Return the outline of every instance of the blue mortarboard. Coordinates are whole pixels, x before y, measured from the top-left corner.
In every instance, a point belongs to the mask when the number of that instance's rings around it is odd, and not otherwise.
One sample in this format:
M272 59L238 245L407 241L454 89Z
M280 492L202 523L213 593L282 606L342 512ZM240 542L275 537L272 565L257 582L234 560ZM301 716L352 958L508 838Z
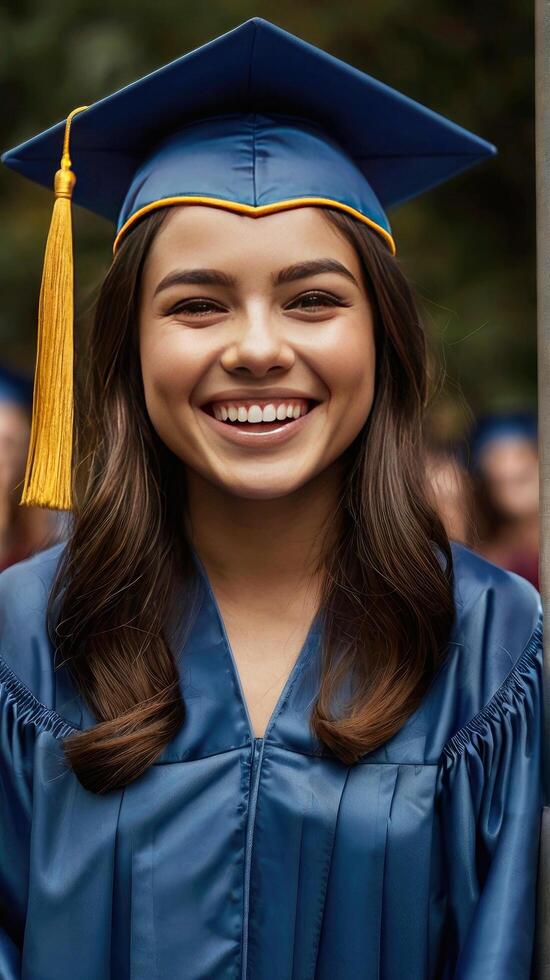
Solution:
M77 179L73 200L116 223L119 235L147 209L169 202L203 199L247 213L260 213L302 203L327 203L348 210L375 227L392 246L386 208L413 197L494 153L496 148L461 127L357 69L257 16L77 114L72 125L71 154ZM42 185L51 187L59 165L65 122L60 123L3 155L2 162Z
M163 205L207 204L254 216L306 205L332 206L351 214L377 231L393 253L396 249L385 209L419 194L496 152L491 144L368 75L257 16L92 106L73 111L66 120L2 155L2 162L39 184L55 186L56 207L47 247L39 313L39 341L50 363L61 360L66 370L56 383L65 391L71 385L72 361L65 352L72 341L72 304L68 283L72 278L69 199L117 224L115 250L127 231L146 213ZM31 437L31 454L36 453L36 479L27 471L22 502L69 507L70 457L53 469L41 444L54 445L52 426L62 447L70 446L69 431L73 419L68 397L60 413L51 391L51 367L48 376L38 370L32 430L42 427L43 436Z

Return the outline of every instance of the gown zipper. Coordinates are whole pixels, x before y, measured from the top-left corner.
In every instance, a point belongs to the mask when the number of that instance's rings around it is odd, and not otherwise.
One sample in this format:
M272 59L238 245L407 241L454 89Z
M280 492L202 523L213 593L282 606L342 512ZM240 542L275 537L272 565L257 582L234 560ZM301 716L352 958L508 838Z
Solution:
M263 737L255 737L252 721L244 693L238 668L218 602L214 593L205 566L193 548L192 555L201 574L216 615L239 694L239 699L245 715L251 739L252 757L250 783L250 800L247 821L245 855L243 912L241 980L247 980L247 974L249 923L249 897L253 840L259 783L265 740L269 735L290 690L304 662L305 658L316 635L316 628L321 622L321 613L317 612L310 624L309 630L296 660L288 676L267 724Z
M253 743L251 774L250 802L248 816L245 855L244 888L243 919L242 958L241 980L246 980L247 972L248 949L249 901L251 862L256 810L264 744L264 737L255 737Z

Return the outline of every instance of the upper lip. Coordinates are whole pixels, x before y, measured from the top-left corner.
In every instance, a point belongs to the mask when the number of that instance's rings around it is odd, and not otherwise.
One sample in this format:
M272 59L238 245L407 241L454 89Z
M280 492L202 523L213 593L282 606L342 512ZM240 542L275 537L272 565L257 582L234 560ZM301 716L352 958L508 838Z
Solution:
M303 392L280 388L267 388L263 390L252 392L243 388L238 390L228 390L217 393L209 399L202 403L202 407L209 405L215 402L232 401L237 401L240 399L252 400L256 398L259 400L264 400L268 398L279 399L305 399L309 401L319 401L310 394Z

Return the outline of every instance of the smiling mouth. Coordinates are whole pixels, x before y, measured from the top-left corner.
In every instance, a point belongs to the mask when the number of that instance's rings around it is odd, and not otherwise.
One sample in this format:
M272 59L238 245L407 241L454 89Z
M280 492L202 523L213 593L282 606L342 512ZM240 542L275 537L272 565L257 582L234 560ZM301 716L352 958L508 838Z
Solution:
M238 419L232 420L228 418L222 421L218 419L222 424L234 429L238 429L252 433L273 432L299 420L291 417L287 417L282 419L276 419L273 421L262 421L256 422L242 421ZM301 413L300 418L304 418L314 408L321 403L313 399L307 399L306 411ZM213 418L215 418L212 402L202 406L200 409Z

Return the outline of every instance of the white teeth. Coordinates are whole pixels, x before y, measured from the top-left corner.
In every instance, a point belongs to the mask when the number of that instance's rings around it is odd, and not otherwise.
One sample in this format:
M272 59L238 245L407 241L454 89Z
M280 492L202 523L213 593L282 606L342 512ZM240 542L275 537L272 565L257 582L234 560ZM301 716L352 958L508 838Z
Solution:
M280 403L276 406L272 402L262 407L258 405L252 405L248 407L241 405L222 405L216 404L211 407L215 418L222 421L257 423L262 422L272 422L276 420L297 419L303 414L307 414L307 406L301 402L296 403Z
M252 405L248 410L248 423L257 423L263 421L262 414L262 410L260 406L256 405Z
M270 422L275 421L277 417L276 412L274 405L269 405L264 407L262 414L262 420L265 422Z

